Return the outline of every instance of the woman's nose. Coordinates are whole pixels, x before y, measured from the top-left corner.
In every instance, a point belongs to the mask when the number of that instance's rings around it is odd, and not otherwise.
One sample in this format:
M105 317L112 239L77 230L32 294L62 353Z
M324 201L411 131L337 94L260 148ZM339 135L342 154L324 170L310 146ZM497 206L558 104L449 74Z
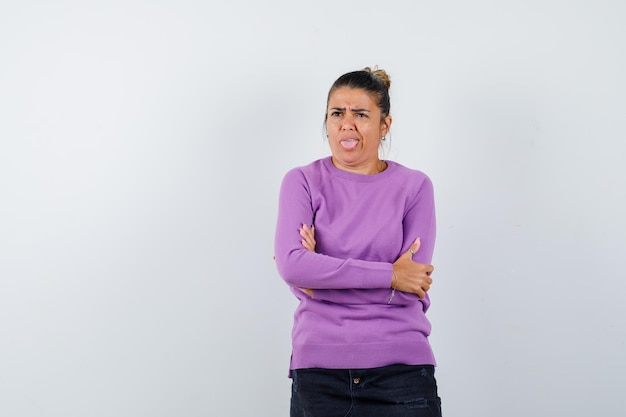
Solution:
M353 116L351 115L347 115L343 118L342 123L341 130L354 130L354 123Z

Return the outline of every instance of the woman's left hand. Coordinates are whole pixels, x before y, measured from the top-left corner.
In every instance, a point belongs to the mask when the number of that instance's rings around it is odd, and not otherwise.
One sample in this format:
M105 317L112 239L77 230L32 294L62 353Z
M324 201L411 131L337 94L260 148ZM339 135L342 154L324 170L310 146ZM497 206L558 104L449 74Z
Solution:
M311 252L314 252L316 244L315 237L315 231L314 226L309 227L305 224L303 224L299 231L300 235L302 239L301 243L304 248ZM313 298L313 289L298 288L303 292Z

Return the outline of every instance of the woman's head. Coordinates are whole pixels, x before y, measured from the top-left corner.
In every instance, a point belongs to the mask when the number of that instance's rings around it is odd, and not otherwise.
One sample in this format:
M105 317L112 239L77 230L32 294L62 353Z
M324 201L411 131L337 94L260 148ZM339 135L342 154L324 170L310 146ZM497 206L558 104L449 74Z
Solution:
M391 83L389 75L382 69L366 67L362 70L347 73L339 77L333 84L330 89L328 94L327 103L334 91L340 88L345 87L353 89L360 89L371 95L374 101L380 110L382 119L390 115L390 101L389 90Z
M386 165L379 160L378 151L382 140L388 132L391 124L389 91L390 79L384 70L365 68L364 70L347 73L338 78L332 86L328 94L325 124L334 164L341 169L364 174L374 174L383 170Z

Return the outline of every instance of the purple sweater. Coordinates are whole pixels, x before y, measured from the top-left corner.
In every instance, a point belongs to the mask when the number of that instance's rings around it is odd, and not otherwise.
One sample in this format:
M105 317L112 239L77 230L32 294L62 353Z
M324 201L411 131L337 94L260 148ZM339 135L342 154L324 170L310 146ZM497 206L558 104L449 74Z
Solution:
M375 175L362 175L340 170L332 164L331 158L327 157L305 166L290 170L285 176L281 185L275 243L275 254L278 271L300 302L295 312L292 336L292 355L290 369L318 367L325 368L370 368L395 364L436 364L427 338L432 328L425 315L430 303L429 298L421 299L416 295L397 291L391 299L392 264L411 244L417 237L421 237L421 247L412 260L421 263L431 263L435 240L435 215L432 183L425 174L388 160L387 170ZM310 253L301 244L299 229L303 224L315 224L316 250ZM297 288L314 289L312 298Z

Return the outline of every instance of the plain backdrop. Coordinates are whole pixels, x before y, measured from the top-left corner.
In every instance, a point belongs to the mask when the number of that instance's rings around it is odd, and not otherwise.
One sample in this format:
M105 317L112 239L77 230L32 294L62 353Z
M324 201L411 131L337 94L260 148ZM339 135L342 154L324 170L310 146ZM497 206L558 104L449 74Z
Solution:
M295 301L276 271L272 258L279 183L286 170L330 154L321 131L326 95L332 81L345 72L376 65L388 71L392 80L392 136L384 157L427 172L434 181L438 214L438 235L430 317L445 417L622 416L626 413L626 308L624 304L626 214L626 4L622 1L527 0L523 1L219 1L165 0L53 1L0 1L0 415L10 417L53 416L204 416L267 417L288 416L290 332Z

